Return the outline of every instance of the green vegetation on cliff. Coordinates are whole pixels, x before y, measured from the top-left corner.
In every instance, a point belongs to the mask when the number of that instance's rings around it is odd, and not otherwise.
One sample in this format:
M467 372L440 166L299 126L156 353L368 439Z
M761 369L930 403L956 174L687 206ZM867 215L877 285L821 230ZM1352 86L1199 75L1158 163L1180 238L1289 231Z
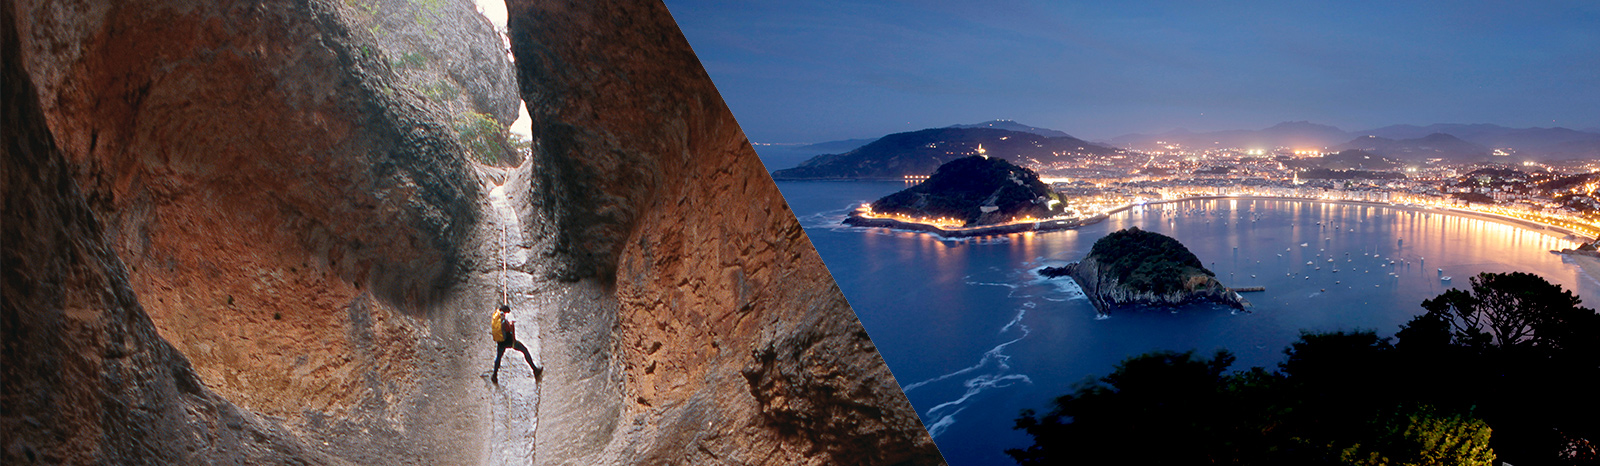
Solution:
M1087 258L1100 262L1102 273L1111 273L1122 286L1141 291L1148 291L1161 294L1188 289L1189 278L1201 275L1213 277L1214 273L1206 269L1198 258L1177 240L1167 236L1133 227L1114 232L1095 242Z
M517 166L521 163L520 151L513 145L518 142L508 131L506 127L495 120L490 115L474 112L467 112L456 116L454 124L458 138L472 158L484 164L495 166Z
M905 190L884 197L871 204L874 212L924 218L947 218L963 220L965 227L1003 223L1022 217L1046 218L1061 213L1060 203L1050 203L1060 198L1032 171L998 158L972 156L955 160L940 166L928 180Z

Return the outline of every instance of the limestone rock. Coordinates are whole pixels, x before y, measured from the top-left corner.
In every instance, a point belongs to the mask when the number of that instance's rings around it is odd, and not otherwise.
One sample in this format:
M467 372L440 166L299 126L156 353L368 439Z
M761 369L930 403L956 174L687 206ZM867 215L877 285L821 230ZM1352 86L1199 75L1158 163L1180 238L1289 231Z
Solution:
M664 6L657 1L512 1L510 30L523 97L529 108L537 143L526 185L523 223L557 264L551 275L569 282L563 302L541 315L546 362L537 453L540 464L937 464L943 461L917 417Z
M192 372L205 386L246 410L275 419L325 453L365 463L473 462L481 440L450 435L473 425L450 400L459 399L464 348L453 338L461 329L440 308L471 264L463 250L477 228L480 193L447 116L421 94L405 87L380 49L355 25L349 3L339 0L277 2L173 0L92 1L80 0L7 0L19 15L2 26L21 35L16 59L33 80L47 130L59 145L64 166L127 272L128 287L161 335L194 364Z
M520 102L513 73L502 38L489 21L477 12L472 0L346 0L347 14L361 33L369 34L396 75L399 85L419 92L453 116L468 112L489 114L505 127L517 119Z
M0 464L342 464L308 447L276 423L239 409L205 386L187 360L161 338L130 287L127 270L106 241L103 226L95 218L47 128L32 82L20 65L12 2L0 3L0 43L0 93L5 104L0 119L0 287L0 423Z

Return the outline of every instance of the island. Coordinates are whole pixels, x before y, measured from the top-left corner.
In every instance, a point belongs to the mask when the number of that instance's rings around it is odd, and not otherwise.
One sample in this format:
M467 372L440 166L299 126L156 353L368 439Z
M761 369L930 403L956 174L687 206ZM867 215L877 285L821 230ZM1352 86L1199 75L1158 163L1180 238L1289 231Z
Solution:
M1081 286L1087 297L1101 315L1109 315L1112 310L1125 307L1173 307L1196 303L1211 302L1246 311L1251 307L1250 303L1215 279L1214 273L1206 269L1198 258L1179 242L1171 237L1131 227L1110 234L1096 241L1088 255L1080 261L1061 267L1046 267L1037 273L1048 278L1068 276Z
M1066 208L1058 194L1054 192L1031 170L1013 164L1003 159L977 155L954 160L939 166L927 180L912 187L884 197L855 211L844 220L845 224L863 227L885 227L929 232L948 237L991 235L1070 228L1102 220L1105 215L1083 216Z

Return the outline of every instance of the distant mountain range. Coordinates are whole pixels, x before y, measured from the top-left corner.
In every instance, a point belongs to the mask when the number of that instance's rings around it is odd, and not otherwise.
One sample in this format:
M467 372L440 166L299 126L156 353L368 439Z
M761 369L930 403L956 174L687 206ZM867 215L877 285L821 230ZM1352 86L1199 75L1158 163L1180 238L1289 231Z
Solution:
M849 139L823 142L819 143L803 145L789 149L795 152L807 152L815 154L830 153L840 153L847 152L865 145L877 140L876 138L862 138L860 139Z
M1484 146L1465 141L1449 134L1441 133L1433 133L1422 137L1406 139L1394 139L1373 135L1357 138L1349 142L1334 147L1335 150L1359 150L1389 158L1414 162L1436 158L1454 162L1473 162L1489 160L1491 154L1490 150Z
M1073 137L1066 133L1058 130L1035 127L1019 123L1012 120L997 120L973 124L963 125L953 125L947 128L989 128L1031 133L1047 137Z
M877 140L876 138L864 138L860 139L848 139L824 142L784 148L789 152L798 153L821 154L835 154L847 152L863 146ZM996 120L974 124L954 125L945 128L987 128L1032 133L1047 137L1072 137L1066 133L1052 129L1029 126L1010 120Z
M1396 125L1356 132L1306 121L1285 122L1264 129L1196 132L1181 129L1158 134L1129 134L1093 144L1058 130L1031 126L1008 120L991 121L893 134L876 139L849 139L798 146L766 146L759 150L769 167L799 164L772 172L777 179L897 178L907 175L927 175L944 162L975 154L980 143L992 155L1023 165L1085 155L1107 155L1124 148L1142 151L1166 150L1175 144L1187 149L1228 148L1271 150L1280 147L1323 150L1329 152L1356 150L1398 163L1414 163L1435 158L1457 163L1496 160L1495 153L1510 154L1515 161L1600 158L1600 130L1581 131L1565 128L1512 128L1489 124Z
M977 154L980 144L988 156L1004 159L1019 164L1036 163L1088 155L1108 155L1118 151L1053 131L1000 121L998 126L1028 128L1062 136L1053 137L1035 133L990 127L988 123L929 129L888 135L863 146L843 153L818 155L793 168L773 171L774 179L831 179L898 178L909 175L928 175L941 165L952 160Z
M1132 134L1114 138L1108 141L1117 146L1134 148L1140 150L1158 150L1175 143L1190 148L1202 149L1211 148L1246 148L1271 149L1275 147L1324 148L1351 140L1354 136L1336 127L1302 121L1281 123L1262 130L1232 130L1197 133L1182 129L1160 134Z
M1472 124L1396 125L1351 133L1333 126L1298 121L1281 123L1261 130L1234 130L1198 133L1182 129L1158 134L1133 134L1116 137L1108 141L1111 145L1140 150L1160 150L1175 143L1191 149L1217 148L1270 149L1276 147L1315 149L1361 149L1388 157L1411 159L1417 157L1438 157L1456 161L1467 161L1487 156L1494 149L1507 149L1519 156L1541 160L1600 157L1600 132L1574 130L1566 128L1512 128L1489 124Z

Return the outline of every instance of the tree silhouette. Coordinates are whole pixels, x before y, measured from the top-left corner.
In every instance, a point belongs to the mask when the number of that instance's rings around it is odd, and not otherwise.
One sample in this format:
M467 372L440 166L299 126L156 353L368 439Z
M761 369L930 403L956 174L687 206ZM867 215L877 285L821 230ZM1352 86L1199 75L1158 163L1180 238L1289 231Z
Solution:
M1577 306L1582 302L1576 295L1534 274L1512 272L1508 273L1482 273L1472 278L1470 292L1454 288L1437 297L1423 302L1429 321L1413 321L1418 324L1448 323L1453 344L1481 350L1495 349L1500 351L1538 349L1554 352L1563 349L1595 348L1590 337L1574 331L1581 328L1595 329L1595 311Z

